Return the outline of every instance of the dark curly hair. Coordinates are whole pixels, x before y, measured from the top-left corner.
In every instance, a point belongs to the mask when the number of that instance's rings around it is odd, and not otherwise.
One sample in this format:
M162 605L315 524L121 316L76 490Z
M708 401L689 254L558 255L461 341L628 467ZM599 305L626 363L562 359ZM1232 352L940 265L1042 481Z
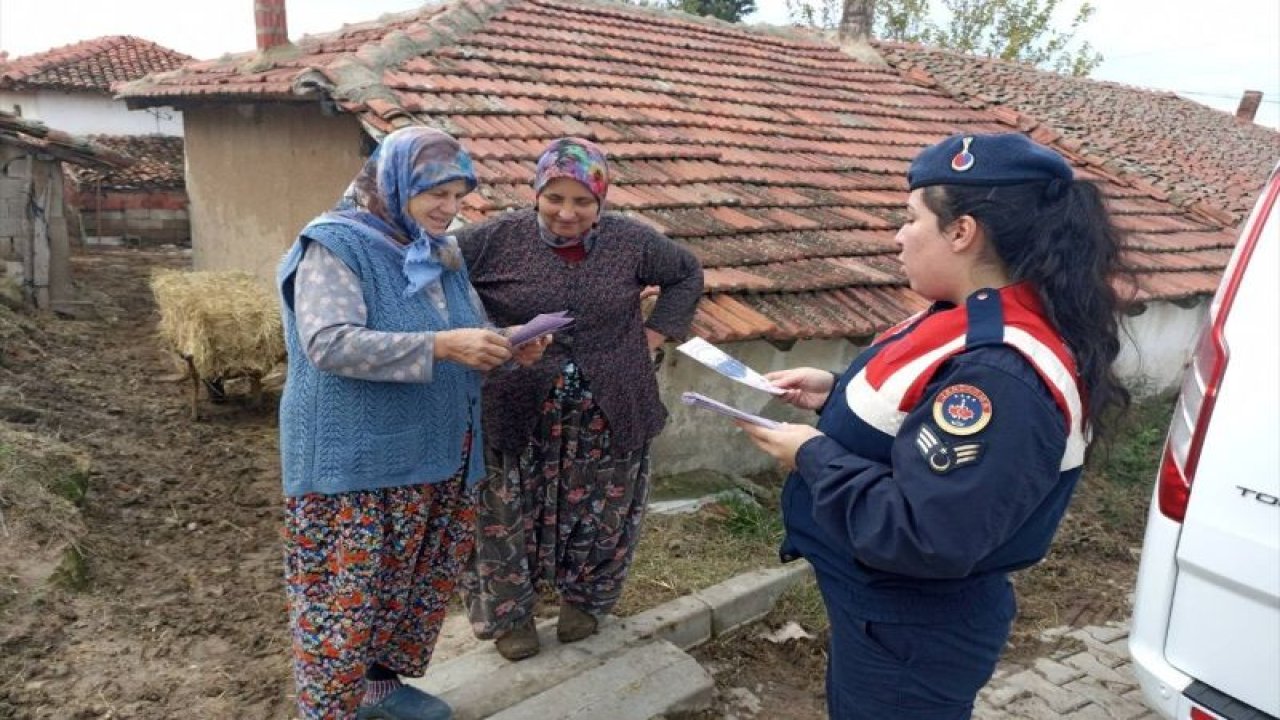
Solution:
M1085 407L1084 427L1103 438L1109 416L1129 406L1130 396L1115 374L1112 366L1120 350L1120 328L1117 314L1124 306L1112 282L1126 278L1120 264L1121 234L1114 224L1098 187L1091 182L1057 180L998 186L937 185L924 188L923 202L937 217L941 229L963 216L970 216L981 226L1014 281L1028 281L1036 288L1051 321L1075 356Z

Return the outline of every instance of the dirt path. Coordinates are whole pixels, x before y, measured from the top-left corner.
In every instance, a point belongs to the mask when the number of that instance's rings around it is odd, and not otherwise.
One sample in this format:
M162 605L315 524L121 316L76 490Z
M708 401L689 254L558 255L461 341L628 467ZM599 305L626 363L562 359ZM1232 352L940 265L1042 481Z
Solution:
M117 321L38 319L45 354L26 366L7 370L0 379L41 414L29 429L52 435L84 453L93 467L84 518L89 529L84 545L91 575L90 588L75 595L55 590L20 617L7 617L0 648L0 717L65 718L288 718L287 634L280 571L277 448L273 417L274 397L259 411L239 401L211 409L209 420L193 424L186 416L185 384L175 382L176 367L154 339L155 316L146 279L152 267L186 267L189 261L179 252L115 250L85 252L74 258L73 275L85 290L103 299L100 310Z

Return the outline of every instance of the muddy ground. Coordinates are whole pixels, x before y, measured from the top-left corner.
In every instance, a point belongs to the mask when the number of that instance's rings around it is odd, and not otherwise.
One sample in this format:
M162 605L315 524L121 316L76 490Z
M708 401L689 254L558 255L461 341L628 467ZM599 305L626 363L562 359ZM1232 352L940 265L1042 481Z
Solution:
M269 384L265 405L252 408L244 389L233 386L228 405L202 404L206 419L193 423L188 417L187 388L173 357L160 348L147 278L153 267L189 267L188 254L178 250L81 250L73 260L73 278L95 305L96 316L79 319L32 316L0 333L0 424L72 447L88 464L88 487L74 544L85 559L80 577L69 583L40 583L0 563L0 718L288 718L293 713L279 541L280 495L274 411L279 387ZM1096 622L1123 615L1134 564L1132 547L1142 528L1118 536L1097 523L1096 509L1115 500L1084 497L1082 513L1064 527L1058 557L1019 581L1024 600L1009 662L1025 662L1045 649L1034 640L1040 628ZM799 720L823 718L821 690L825 658L820 627L816 639L775 644L748 633L701 649L696 655L716 673L722 699L718 709L699 718L746 717ZM0 531L0 555L39 558L40 549Z

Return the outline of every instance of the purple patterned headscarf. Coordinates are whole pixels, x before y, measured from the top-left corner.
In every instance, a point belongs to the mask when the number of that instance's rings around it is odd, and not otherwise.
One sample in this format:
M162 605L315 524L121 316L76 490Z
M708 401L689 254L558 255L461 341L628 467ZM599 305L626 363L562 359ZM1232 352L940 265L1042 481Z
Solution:
M600 147L588 140L572 137L554 140L542 154L537 164L533 186L536 194L541 194L542 190L549 181L562 177L572 178L585 186L602 206L608 189L609 181L609 171L606 155Z
M416 292L439 276L444 266L455 270L461 267L461 256L443 237L435 237L417 223L408 212L409 201L416 195L453 180L465 180L468 192L476 187L477 181L470 156L455 138L439 130L411 125L388 134L370 156L337 205L325 216L329 219L370 229L405 248L404 272L409 281L409 293Z
M587 140L574 137L566 137L555 140L544 150L537 163L533 185L536 195L540 195L544 187L552 180L564 177L579 181L595 198L598 205L597 217L603 213L609 182L609 169L605 152L597 145ZM539 215L538 223L541 239L550 246L560 248L582 244L590 251L595 239L595 226L580 238L561 238L546 228Z

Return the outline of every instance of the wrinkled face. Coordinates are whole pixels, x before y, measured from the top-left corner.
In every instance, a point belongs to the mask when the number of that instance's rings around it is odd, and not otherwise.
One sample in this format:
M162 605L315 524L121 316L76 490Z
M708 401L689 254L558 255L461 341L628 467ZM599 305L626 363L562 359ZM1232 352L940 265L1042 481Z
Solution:
M951 299L953 283L952 278L959 268L959 260L952 251L950 240L939 226L939 219L925 204L923 198L924 188L911 191L907 206L907 219L894 238L900 248L899 256L911 288L929 300L944 300Z
M599 213L599 203L586 186L574 179L566 177L560 177L547 182L537 200L537 210L545 226L556 235L567 238L576 238L582 236L591 228Z
M461 199L469 192L467 182L461 178L438 185L413 197L409 201L407 210L410 216L424 229L433 236L439 237L445 235L450 225L460 209Z

